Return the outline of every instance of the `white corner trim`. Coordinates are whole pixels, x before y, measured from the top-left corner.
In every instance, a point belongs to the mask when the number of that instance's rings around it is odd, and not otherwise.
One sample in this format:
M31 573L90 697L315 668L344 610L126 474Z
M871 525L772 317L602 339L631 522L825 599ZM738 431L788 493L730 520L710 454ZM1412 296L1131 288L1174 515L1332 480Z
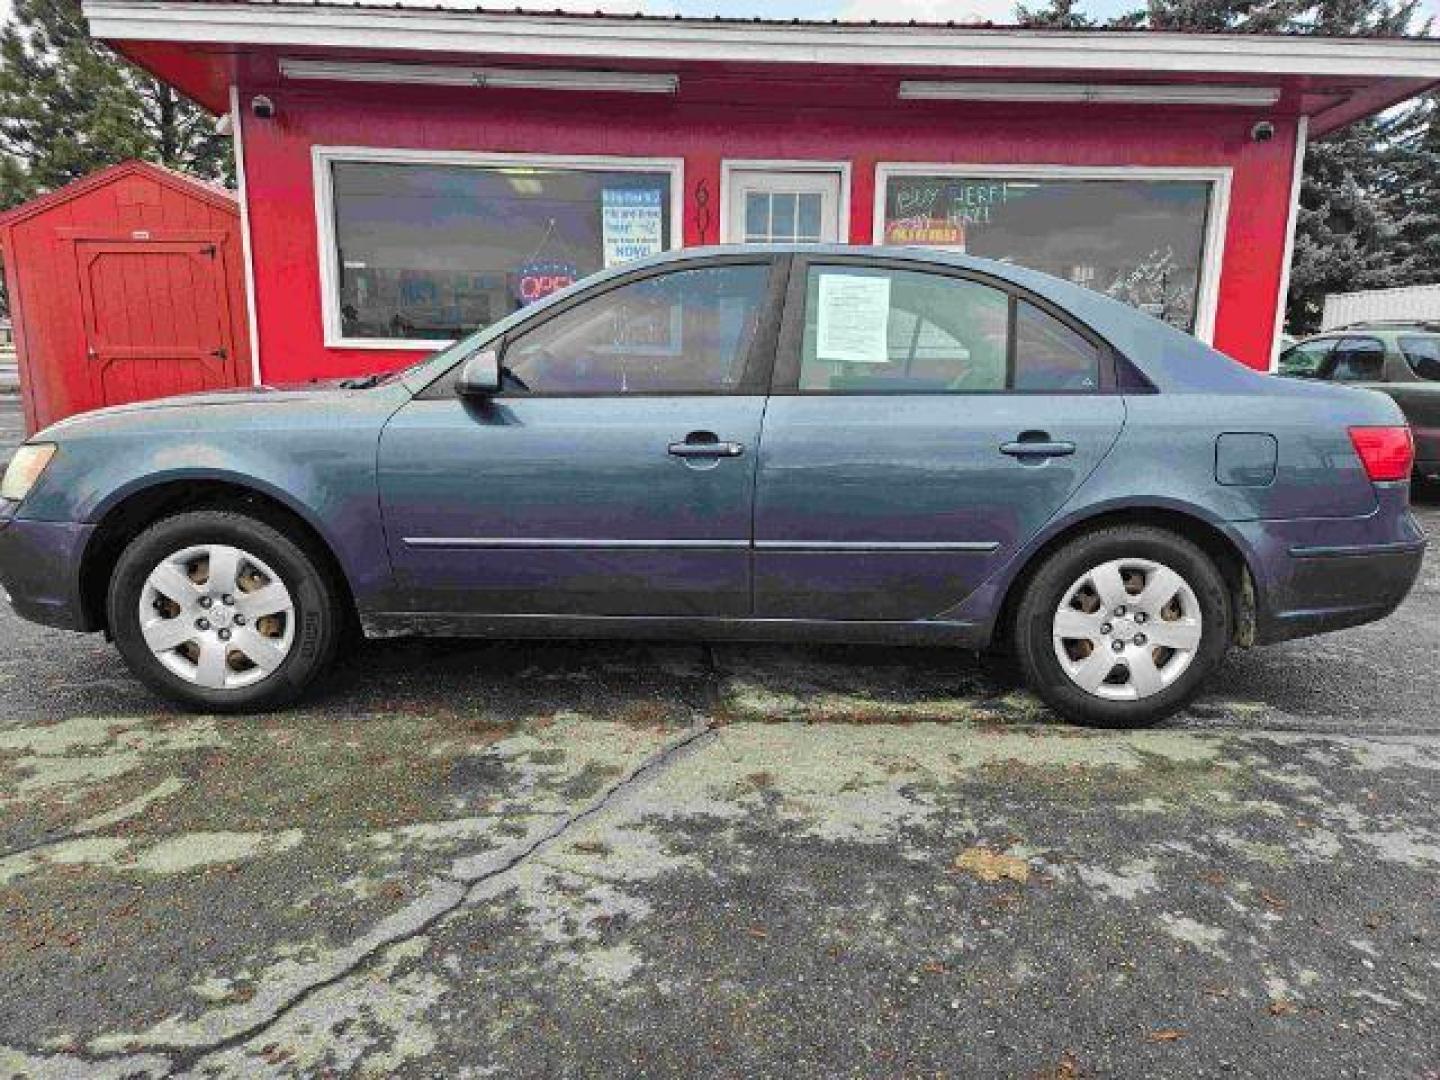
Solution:
M474 167L518 167L600 171L668 173L671 181L671 220L669 249L683 248L684 162L682 158L637 158L588 155L557 155L316 145L311 150L323 338L325 348L348 349L433 351L454 343L451 339L350 338L343 334L339 306L339 287L331 163L336 161L411 164L447 164Z
M1308 117L1302 116L1298 119L1296 134L1283 257L1276 307L1276 315L1272 330L1273 341L1270 358L1270 372L1277 371L1281 337L1283 332L1298 216L1299 200L1308 140Z
M1432 39L1326 38L1305 36L1186 34L1143 31L1054 31L853 24L788 24L723 20L598 18L353 4L260 4L214 0L86 0L82 9L95 38L242 45L252 47L313 47L588 58L924 67L959 70L1027 69L1110 71L1155 74L1182 72L1314 75L1440 79L1440 41Z
M889 181L894 176L931 176L1015 179L1109 179L1206 182L1212 186L1207 211L1196 305L1195 337L1208 344L1213 343L1229 216L1230 194L1233 170L1227 166L1201 167L1128 166L1078 166L1047 164L953 164L949 163L884 162L876 164L872 241L876 245L884 245L885 199Z
M240 110L238 87L232 83L229 93L230 113L241 229L242 251L252 383L258 386L263 382L261 366L253 250L250 222L244 149L243 116Z
M850 243L851 209L852 163L847 160L783 159L723 159L721 164L720 205L718 220L717 243L727 244L733 176L736 171L742 172L815 173L840 176L840 185L838 213L838 243Z

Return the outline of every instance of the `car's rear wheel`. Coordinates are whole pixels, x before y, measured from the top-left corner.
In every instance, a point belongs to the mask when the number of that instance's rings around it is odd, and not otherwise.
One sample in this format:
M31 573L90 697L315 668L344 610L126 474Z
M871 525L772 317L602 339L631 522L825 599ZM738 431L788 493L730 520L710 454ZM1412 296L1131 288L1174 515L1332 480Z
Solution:
M1164 529L1147 527L1109 527L1077 537L1050 555L1032 578L1018 608L1014 630L1017 656L1028 685L1050 706L1068 719L1095 726L1130 727L1150 725L1188 704L1223 658L1232 639L1231 604L1224 578L1208 555L1193 543Z
M119 650L134 673L157 693L192 707L210 711L254 711L279 706L299 694L325 669L334 654L345 624L335 590L316 555L264 521L233 511L197 511L163 519L140 534L122 551L111 580L107 603L109 624Z

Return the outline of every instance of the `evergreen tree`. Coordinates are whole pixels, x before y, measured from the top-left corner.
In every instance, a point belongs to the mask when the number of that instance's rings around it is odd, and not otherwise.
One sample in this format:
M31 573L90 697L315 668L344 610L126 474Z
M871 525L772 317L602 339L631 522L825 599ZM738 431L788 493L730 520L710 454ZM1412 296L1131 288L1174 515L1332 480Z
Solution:
M20 203L109 164L136 156L208 179L227 179L231 174L230 141L215 136L212 121L204 111L90 38L77 0L17 0L11 20L0 34L0 210Z
M1029 7L1020 3L1016 9L1016 17L1018 25L1058 29L1087 29L1097 26L1095 20L1083 14L1080 9L1080 0L1050 0L1042 7Z
M1440 282L1440 103L1431 95L1388 118L1381 132L1384 154L1377 186L1390 205L1397 234L1391 250L1403 284L1428 284Z
M1382 190L1379 182L1384 156L1376 121L1357 124L1308 147L1301 186L1285 325L1292 334L1303 334L1318 329L1324 298L1329 293L1408 284L1415 268L1398 255L1399 234L1393 198Z

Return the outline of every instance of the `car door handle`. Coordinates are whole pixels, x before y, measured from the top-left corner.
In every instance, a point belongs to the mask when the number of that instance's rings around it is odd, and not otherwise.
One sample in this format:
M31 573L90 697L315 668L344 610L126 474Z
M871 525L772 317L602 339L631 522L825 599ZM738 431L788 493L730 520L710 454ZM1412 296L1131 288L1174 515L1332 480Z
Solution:
M1073 455L1076 450L1076 444L1068 441L1053 441L1046 438L1031 439L1023 438L1002 444L1000 448L1001 453L1017 458L1038 457L1055 457Z
M686 441L669 444L668 454L683 458L730 458L742 456L745 448L742 443L726 441Z

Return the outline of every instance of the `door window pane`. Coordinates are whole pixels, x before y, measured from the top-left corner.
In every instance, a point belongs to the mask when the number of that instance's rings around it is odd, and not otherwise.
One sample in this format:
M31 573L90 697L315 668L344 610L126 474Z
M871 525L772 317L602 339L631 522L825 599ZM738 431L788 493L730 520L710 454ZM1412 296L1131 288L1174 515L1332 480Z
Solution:
M1279 374L1293 377L1312 378L1317 376L1321 366L1335 344L1335 339L1323 339L1297 344L1280 355L1278 365Z
M806 193L798 195L798 219L796 240L800 242L820 242L822 235L822 196L817 193Z
M1422 379L1440 382L1440 337L1400 337L1399 344L1413 372Z
M746 242L753 242L769 235L770 227L770 195L762 192L749 192L746 197Z
M347 338L452 340L499 319L594 271L669 248L671 179L668 173L545 168L382 163L336 161L331 164L340 329Z
M745 223L744 242L759 244L818 243L823 240L824 197L820 192L773 190L745 192Z
M806 391L905 393L992 391L1005 389L1009 298L1004 292L976 282L924 272L843 267L811 267L809 274L799 387Z
M885 195L885 243L938 247L1011 262L1052 274L1129 303L1184 330L1194 332L1211 185L1205 181L988 178L973 176L898 176L888 179Z
M771 194L772 206L771 240L794 240L796 233L796 207L798 196L794 193L784 193L779 192Z
M723 393L734 389L742 377L752 340L767 303L769 265L735 265L670 272L612 289L550 319L507 346L504 356L508 387L539 394Z
M1075 330L1027 302L1019 301L1017 307L1015 388L1020 390L1043 391L1094 390L1099 384L1099 348Z
M1384 346L1377 338L1349 338L1340 340L1335 347L1330 364L1329 378L1334 381L1349 382L1382 381L1383 376Z

